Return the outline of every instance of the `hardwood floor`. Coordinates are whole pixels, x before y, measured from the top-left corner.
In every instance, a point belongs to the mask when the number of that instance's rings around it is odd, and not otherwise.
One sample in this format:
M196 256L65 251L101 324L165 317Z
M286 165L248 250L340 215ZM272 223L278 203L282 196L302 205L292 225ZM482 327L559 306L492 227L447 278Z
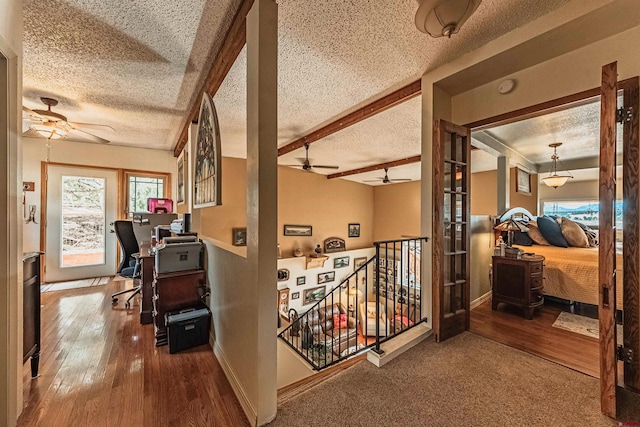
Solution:
M124 282L111 282L104 286L42 293L42 349L40 363L40 376L34 380L30 379L29 363L24 365L24 409L17 426L236 426L249 425L237 399L210 347L207 345L170 355L167 346L155 348L153 325L139 325L139 306L135 303L130 311L123 308L124 298L112 308L110 295L124 286Z
M562 310L545 305L542 309L536 310L532 320L525 320L520 309L506 304L501 304L496 311L492 311L490 299L471 311L470 332L547 359L597 378L599 377L599 348L598 339L552 327L552 325Z

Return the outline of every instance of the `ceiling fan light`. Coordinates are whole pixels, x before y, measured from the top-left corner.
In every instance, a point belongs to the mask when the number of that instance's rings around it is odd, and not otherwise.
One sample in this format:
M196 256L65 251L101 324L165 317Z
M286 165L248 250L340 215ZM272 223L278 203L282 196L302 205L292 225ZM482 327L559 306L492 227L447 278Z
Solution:
M482 0L422 0L415 17L415 23L419 31L426 33L435 38L444 36L449 37L459 31L462 26L478 7Z
M564 185L568 180L571 177L569 176L552 175L547 177L542 178L542 182L546 185L550 187L557 188Z
M57 127L48 125L31 125L29 128L35 131L41 136L48 139L59 139L64 138L68 135L66 131Z

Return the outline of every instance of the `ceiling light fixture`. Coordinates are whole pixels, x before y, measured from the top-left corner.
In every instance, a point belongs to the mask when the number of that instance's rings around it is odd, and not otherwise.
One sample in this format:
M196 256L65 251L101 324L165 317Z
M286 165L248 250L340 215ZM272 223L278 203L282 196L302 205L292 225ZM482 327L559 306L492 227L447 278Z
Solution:
M552 162L551 169L549 173L549 176L542 178L542 182L546 185L550 187L557 188L564 185L568 179L573 177L568 170L564 170L568 175L557 175L557 162L559 161L559 157L557 155L557 148L563 144L559 142L555 143L549 144L549 148L550 147L554 149L554 153L551 158Z
M41 136L48 139L59 139L63 138L67 136L67 132L64 130L52 124L45 123L43 124L35 124L30 126L30 129L34 130Z
M419 31L426 33L435 38L445 36L450 38L452 34L457 33L461 27L477 8L482 0L421 0L415 18L415 23Z

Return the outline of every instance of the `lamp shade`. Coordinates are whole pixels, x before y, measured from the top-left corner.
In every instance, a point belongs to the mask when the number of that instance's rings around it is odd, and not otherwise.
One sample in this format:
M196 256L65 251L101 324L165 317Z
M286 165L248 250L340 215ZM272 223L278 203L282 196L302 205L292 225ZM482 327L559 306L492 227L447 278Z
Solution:
M568 176L562 176L555 174L557 175L553 175L546 177L542 178L542 182L546 185L550 187L557 188L564 185L570 177Z
M501 231L508 231L513 232L518 231L523 232L527 232L530 230L524 224L518 221L512 219L508 219L497 225L494 229Z
M451 37L451 35L457 33L461 27L479 6L482 0L422 0L415 17L415 24L420 31L428 34L435 38L444 36Z
M48 139L59 139L63 138L67 136L67 132L66 131L55 126L46 125L31 125L30 128L35 131L41 136Z

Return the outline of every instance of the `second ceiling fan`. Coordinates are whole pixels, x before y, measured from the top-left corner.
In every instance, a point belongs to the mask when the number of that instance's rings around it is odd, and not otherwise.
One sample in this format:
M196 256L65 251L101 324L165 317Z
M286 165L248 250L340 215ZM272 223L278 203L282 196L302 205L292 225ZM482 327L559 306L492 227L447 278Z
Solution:
M397 182L404 182L411 181L411 179L407 178L402 178L390 179L388 176L388 172L389 168L384 168L385 173L384 177L377 178L372 180L365 180L362 182L381 182L385 184L387 184Z
M299 158L303 163L297 164L288 164L283 166L300 167L306 171L312 171L312 169L320 169L318 168L327 169L339 169L339 166L331 165L321 165L311 164L309 157L309 143L304 143L305 151L305 159Z

